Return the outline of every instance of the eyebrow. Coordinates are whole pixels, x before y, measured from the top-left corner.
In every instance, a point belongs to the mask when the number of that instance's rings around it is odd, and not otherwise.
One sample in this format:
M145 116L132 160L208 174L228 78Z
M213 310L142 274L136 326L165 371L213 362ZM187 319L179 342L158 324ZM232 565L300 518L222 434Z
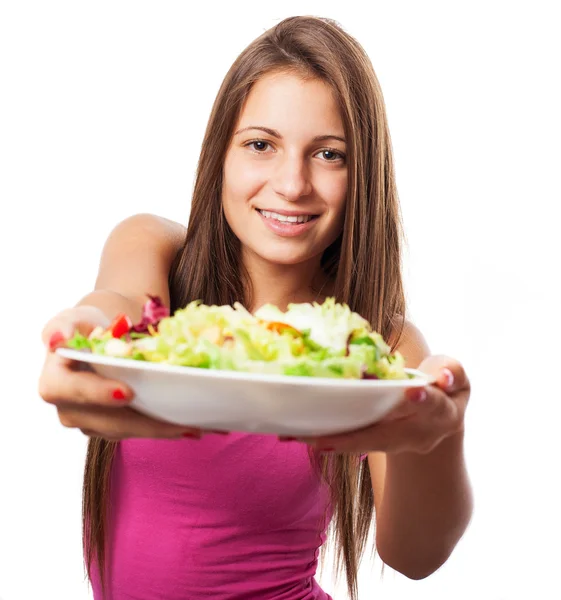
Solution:
M283 139L282 135L277 131L273 129L267 127L259 126L248 126L237 131L234 135L237 135L248 130L260 130L270 135L279 139ZM314 137L312 141L314 142L325 141L330 139L334 139L346 143L346 140L342 137L335 135L330 134L326 135L322 135Z

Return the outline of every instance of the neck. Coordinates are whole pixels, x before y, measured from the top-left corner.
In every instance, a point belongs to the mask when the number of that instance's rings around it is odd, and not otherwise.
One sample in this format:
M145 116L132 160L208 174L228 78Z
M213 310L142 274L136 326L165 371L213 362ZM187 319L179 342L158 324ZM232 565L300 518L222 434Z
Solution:
M252 302L248 309L253 312L263 305L270 303L285 311L289 303L311 302L315 301L322 302L330 292L330 281L321 269L320 264L321 256L314 257L308 261L294 265L284 265L271 263L247 251L244 256L244 264L249 274L252 286Z

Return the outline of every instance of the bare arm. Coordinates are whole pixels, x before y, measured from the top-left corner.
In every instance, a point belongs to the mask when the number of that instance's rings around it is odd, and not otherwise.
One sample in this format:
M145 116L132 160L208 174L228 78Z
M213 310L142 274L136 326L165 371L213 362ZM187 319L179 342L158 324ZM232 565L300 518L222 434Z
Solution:
M103 377L96 373L75 369L72 361L57 355L54 351L64 338L69 338L77 329L87 336L96 325L106 327L117 313L125 312L134 320L139 320L146 293L158 295L169 305L168 273L174 257L182 242L183 228L175 223L155 216L142 214L131 217L115 226L104 247L95 290L80 301L77 307L64 310L50 320L43 330L43 340L48 349L39 380L39 394L46 402L55 406L61 423L64 427L78 428L87 435L116 441L128 438L156 438L177 439L187 434L191 437L200 437L201 431L197 428L181 426L154 419L129 407L135 393L126 383Z
M146 294L157 295L169 306L168 274L174 258L181 246L186 230L182 225L161 217L149 214L137 214L122 221L113 229L103 248L95 289L79 301L77 305L90 305L99 308L111 319L120 312L128 314L133 321L141 320L142 306L146 300Z
M376 544L381 558L388 565L413 579L420 579L428 576L446 561L466 529L472 514L472 495L465 464L463 448L463 431L445 439L428 454L406 452L394 454L372 453L368 456L376 502ZM398 348L406 360L406 366L416 368L430 353L427 343L418 329L408 322L403 340Z

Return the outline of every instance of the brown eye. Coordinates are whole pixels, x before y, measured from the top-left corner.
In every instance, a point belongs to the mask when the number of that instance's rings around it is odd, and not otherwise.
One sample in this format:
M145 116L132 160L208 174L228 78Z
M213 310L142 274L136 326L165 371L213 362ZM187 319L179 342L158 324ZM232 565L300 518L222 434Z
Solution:
M267 142L259 140L248 142L247 146L250 147L259 153L263 152L269 145Z
M339 160L344 160L344 155L334 150L326 149L321 151L320 150L319 154L323 155L324 160L327 162L336 162Z

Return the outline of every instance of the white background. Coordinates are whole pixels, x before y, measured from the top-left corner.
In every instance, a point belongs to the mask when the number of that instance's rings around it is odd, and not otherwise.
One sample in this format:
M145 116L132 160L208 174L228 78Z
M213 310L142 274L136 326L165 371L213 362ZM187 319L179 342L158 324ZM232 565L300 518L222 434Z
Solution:
M86 440L80 432L65 429L35 391L44 353L39 336L45 321L92 290L102 245L113 225L133 213L152 212L186 223L196 162L209 110L223 76L239 52L260 33L289 15L312 14L334 18L362 43L371 58L384 92L396 158L397 178L408 239L405 277L412 318L424 333L433 353L445 353L463 362L474 389L467 416L466 454L476 500L473 522L448 563L430 578L416 583L388 570L381 580L379 560L361 569L362 598L514 600L561 598L558 570L561 502L558 433L561 420L559 375L559 232L556 218L560 200L559 33L553 2L368 2L265 2L211 3L123 1L14 1L0 3L0 236L2 331L0 358L3 385L0 406L0 599L5 600L84 600L91 597L83 580L80 540L80 490ZM328 570L319 579L329 593L336 594ZM347 598L340 590L334 600Z

